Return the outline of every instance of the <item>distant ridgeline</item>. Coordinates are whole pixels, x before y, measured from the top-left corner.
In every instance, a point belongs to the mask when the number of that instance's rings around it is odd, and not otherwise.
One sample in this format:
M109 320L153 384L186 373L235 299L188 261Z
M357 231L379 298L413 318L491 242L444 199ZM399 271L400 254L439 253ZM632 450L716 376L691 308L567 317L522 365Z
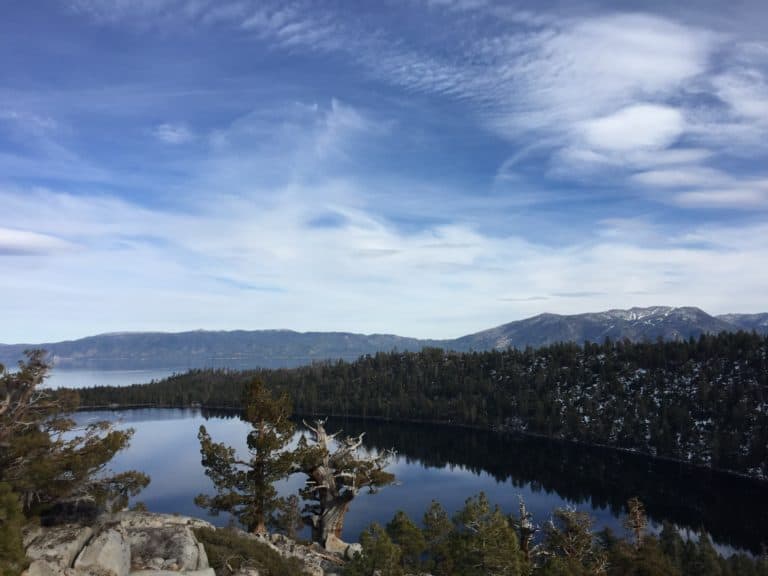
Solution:
M45 349L58 369L121 370L154 369L184 371L194 368L222 368L239 369L296 367L317 361L343 359L352 361L364 355L385 351L417 351L427 347L462 352L548 346L560 342L602 342L606 337L616 340L628 339L632 341L683 340L701 335L742 330L768 334L768 313L711 316L699 308L657 306L570 315L542 314L450 340L427 340L384 334L361 334L338 332L296 332L288 330L272 330L196 331L175 333L147 332L102 334L71 341L30 344L0 344L0 363L11 366L22 360L26 349Z
M257 375L275 389L289 391L296 413L428 421L531 433L552 438L602 444L734 472L768 481L768 336L741 332L702 336L696 339L650 343L606 342L602 344L559 344L537 349L455 353L432 348L418 352L386 353L364 356L353 362L325 362L299 368L249 371L195 370L151 384L117 388L105 387L80 390L82 406L105 406L109 404L187 406L194 403L214 407L238 407L243 383Z

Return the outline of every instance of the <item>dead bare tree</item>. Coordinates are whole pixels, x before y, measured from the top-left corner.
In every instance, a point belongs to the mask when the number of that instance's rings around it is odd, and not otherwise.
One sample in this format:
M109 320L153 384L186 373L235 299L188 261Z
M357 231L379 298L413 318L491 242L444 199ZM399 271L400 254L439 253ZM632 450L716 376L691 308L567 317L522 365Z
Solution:
M636 550L641 548L645 534L647 528L648 522L644 507L642 503L636 496L628 500L627 505L627 515L624 521L624 527L630 532Z
M521 549L527 561L530 562L536 550L532 545L535 536L539 529L535 524L533 520L533 515L528 511L522 496L519 496L519 510L520 512L519 521L517 525L519 536Z
M346 514L352 501L362 489L367 489L371 494L394 481L394 475L384 470L394 455L394 450L387 450L378 454L361 456L359 450L363 443L364 432L358 436L335 440L341 431L329 435L325 428L325 420L316 420L313 426L303 422L312 435L311 443L302 435L297 451L297 469L308 476L305 486L301 491L301 495L308 503L303 510L305 522L312 527L313 539L331 550L340 541Z

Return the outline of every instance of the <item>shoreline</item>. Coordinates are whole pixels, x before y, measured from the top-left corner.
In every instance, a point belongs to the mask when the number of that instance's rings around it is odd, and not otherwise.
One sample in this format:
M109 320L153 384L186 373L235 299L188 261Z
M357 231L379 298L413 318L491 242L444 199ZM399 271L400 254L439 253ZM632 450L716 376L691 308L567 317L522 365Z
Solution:
M662 462L676 464L701 471L733 477L748 481L761 485L768 485L768 479L732 470L712 467L667 456L658 456L640 450L615 446L610 444L589 442L573 439L554 437L539 433L515 429L507 429L497 426L484 426L423 419L405 418L395 418L371 415L302 413L292 415L297 419L312 417L322 417L334 419L378 422L394 424L412 424L430 426L442 426L454 429L465 429L493 433L501 436L510 435L540 439L558 443L616 452ZM146 409L207 410L234 413L242 413L242 408L230 406L216 406L194 403L185 405L163 404L126 404L112 403L107 405L83 406L78 407L77 412L95 411L99 412Z

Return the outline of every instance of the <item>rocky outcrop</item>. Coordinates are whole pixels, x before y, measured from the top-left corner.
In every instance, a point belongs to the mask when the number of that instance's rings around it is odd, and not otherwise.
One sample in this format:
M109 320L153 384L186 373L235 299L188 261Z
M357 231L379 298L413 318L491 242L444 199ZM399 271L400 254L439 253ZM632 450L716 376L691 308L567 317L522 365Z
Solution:
M131 570L131 549L125 530L120 528L104 530L92 539L81 551L75 560L74 565L75 570L85 573L102 572L119 576L128 576Z
M343 541L334 535L329 535L325 543L325 550L338 555L350 561L354 556L354 554L362 552L362 546L358 543L348 543Z
M94 526L65 525L47 528L37 528L28 532L25 541L27 555L32 561L27 571L27 576L50 576L54 575L73 576L216 576L209 566L205 550L195 537L192 529L202 527L213 528L209 523L186 517L135 512L122 512L117 514L100 517Z
M38 566L41 571L44 565L55 573L72 566L77 556L93 535L93 530L89 527L85 527L74 525L66 525L47 529L38 529L28 533L25 538L26 553L28 558L33 561L30 570L30 576L35 574L32 567ZM46 574L44 570L39 574Z
M25 533L24 542L27 555L31 563L24 576L216 576L210 565L204 546L197 540L194 530L200 528L215 529L212 525L202 520L181 516L128 511L99 517L92 527L73 524L44 528L38 527L30 529ZM350 558L359 545L348 545L340 541L336 554L317 545L305 546L279 534L265 537L242 533L243 537L256 540L272 549L285 558L297 558L304 565L306 574L313 576L335 576L340 570L346 556ZM239 572L240 576L258 576L258 570L244 568Z
M344 563L343 554L333 553L315 543L309 546L297 543L281 534L273 534L267 537L251 535L244 536L257 539L270 547L284 557L291 557L299 559L305 565L305 572L311 576L334 576L339 572Z

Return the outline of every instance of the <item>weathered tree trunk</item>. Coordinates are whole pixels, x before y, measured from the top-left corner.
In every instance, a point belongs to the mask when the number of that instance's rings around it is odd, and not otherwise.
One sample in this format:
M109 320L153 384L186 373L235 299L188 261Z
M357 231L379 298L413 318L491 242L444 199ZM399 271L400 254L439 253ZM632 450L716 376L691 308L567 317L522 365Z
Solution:
M309 514L305 519L312 527L313 539L327 548L342 544L341 539L345 518L351 502L362 488L366 488L374 492L377 487L391 483L395 477L383 471L393 452L387 451L376 456L360 457L357 453L358 448L362 445L363 435L342 439L332 452L331 444L338 433L328 435L324 427L325 421L317 420L314 427L304 423L313 434L315 443L311 451L317 450L315 457L304 471L309 477L306 487L303 492L304 497L315 503L308 507Z
M531 562L532 552L531 545L537 530L533 522L532 514L528 512L521 496L519 505L520 511L519 533L521 549L527 561Z
M324 421L318 420L315 427L307 427L313 432L317 445L322 451L323 455L322 464L307 472L314 484L318 503L318 513L311 518L313 536L313 540L326 547L330 536L340 540L343 529L346 514L352 500L357 494L359 489L354 485L346 485L336 480L343 477L334 467L331 462L331 442L336 434L328 435L324 427Z
M267 532L267 528L265 523L262 518L259 522L259 523L255 525L251 531L252 534L259 535L265 535Z
M312 524L313 540L326 547L330 536L341 540L342 533L346 514L348 511L353 496L347 496L332 499L322 504L320 514L312 517Z

